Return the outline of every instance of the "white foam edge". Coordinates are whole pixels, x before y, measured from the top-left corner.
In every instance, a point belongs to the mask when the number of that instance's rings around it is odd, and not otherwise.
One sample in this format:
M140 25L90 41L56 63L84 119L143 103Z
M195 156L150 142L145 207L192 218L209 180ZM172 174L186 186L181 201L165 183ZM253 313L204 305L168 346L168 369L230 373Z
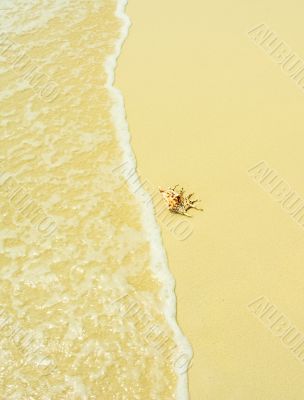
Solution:
M128 0L117 0L117 6L115 15L122 21L120 35L115 44L115 51L106 59L105 66L107 77L106 88L108 89L113 101L112 111L112 117L123 153L123 161L129 165L128 171L124 171L125 177L131 191L136 196L141 209L141 221L151 246L151 262L152 270L161 282L162 286L161 295L164 307L164 312L168 323L174 333L176 342L181 352L189 358L189 363L193 356L192 349L187 339L183 334L177 323L176 316L175 280L170 272L166 254L162 240L160 229L157 223L154 211L153 203L150 196L146 191L142 190L137 195L138 183L140 180L136 170L136 160L130 142L130 136L123 97L120 91L114 87L115 73L118 58L120 54L124 42L128 35L131 22L125 11ZM187 367L184 373L177 373L177 388L176 395L178 400L189 400ZM131 183L127 175L131 169L134 174Z

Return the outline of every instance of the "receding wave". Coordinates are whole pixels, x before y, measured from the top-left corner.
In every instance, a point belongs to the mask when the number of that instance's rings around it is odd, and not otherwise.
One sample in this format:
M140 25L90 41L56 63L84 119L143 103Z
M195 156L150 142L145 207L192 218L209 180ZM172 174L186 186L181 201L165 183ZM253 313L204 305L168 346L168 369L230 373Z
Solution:
M0 293L1 393L5 399L33 398L42 399L187 399L187 370L191 356L191 348L176 323L174 280L170 272L150 197L147 193L136 194L135 183L119 167L126 161L136 173L135 159L131 148L122 95L113 85L116 61L128 32L129 22L124 10L127 1L53 1L46 8L44 1L27 2L15 0L1 12L0 49L1 64L0 207L1 211L0 256L1 289Z

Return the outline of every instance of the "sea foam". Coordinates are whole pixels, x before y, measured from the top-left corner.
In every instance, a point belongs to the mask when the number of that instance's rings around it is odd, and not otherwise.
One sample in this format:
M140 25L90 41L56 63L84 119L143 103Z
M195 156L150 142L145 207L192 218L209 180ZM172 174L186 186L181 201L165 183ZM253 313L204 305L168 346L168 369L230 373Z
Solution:
M151 247L151 267L154 273L162 284L161 296L164 314L169 325L174 333L176 341L187 362L183 364L182 369L177 366L175 368L178 376L177 395L177 399L182 400L188 400L188 380L187 371L189 368L193 354L191 346L178 325L176 318L176 309L175 280L169 269L168 262L161 236L161 232L156 220L154 209L150 194L142 190L140 194L136 194L140 183L140 179L136 171L136 160L130 142L130 135L125 108L123 96L119 90L114 86L115 72L117 64L117 60L121 52L123 44L127 38L131 22L125 11L128 1L126 0L117 0L116 16L122 21L121 27L120 36L116 43L115 50L112 55L107 58L105 65L108 77L107 86L113 100L112 117L117 130L119 142L123 150L124 163L129 166L128 171L124 171L125 177L130 189L136 196L141 208L141 219L146 235ZM133 180L127 179L131 169Z

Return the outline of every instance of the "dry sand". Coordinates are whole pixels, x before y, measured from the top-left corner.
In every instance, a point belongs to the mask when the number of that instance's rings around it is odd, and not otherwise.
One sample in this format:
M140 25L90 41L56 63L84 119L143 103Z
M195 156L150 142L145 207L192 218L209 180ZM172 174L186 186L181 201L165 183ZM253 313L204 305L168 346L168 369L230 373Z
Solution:
M266 181L261 186L247 171L263 159L265 169L274 170L290 187L304 198L303 169L303 118L304 92L274 59L270 53L275 47L254 43L248 32L263 23L281 39L296 55L304 57L303 38L303 4L296 1L287 2L261 1L204 2L197 0L188 3L180 0L130 0L127 12L133 23L118 64L117 84L124 94L134 151L137 157L139 174L156 186L180 183L203 199L204 213L193 212L193 234L181 242L162 224L163 237L172 272L176 279L179 323L192 344L194 352L193 364L189 372L191 400L302 400L304 396L304 364L301 360L301 349L282 342L291 327L301 335L304 330L303 304L304 300L303 281L304 230L278 201L280 193L269 194L274 185ZM273 312L266 314L267 301ZM260 298L260 304L247 305Z

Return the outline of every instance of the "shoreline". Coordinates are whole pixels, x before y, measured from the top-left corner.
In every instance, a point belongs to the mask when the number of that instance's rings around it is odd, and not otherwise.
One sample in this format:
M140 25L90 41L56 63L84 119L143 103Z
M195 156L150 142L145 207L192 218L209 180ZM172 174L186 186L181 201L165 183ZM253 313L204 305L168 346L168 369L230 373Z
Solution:
M123 152L124 162L129 164L129 170L124 172L123 175L130 190L135 196L141 209L141 220L148 240L151 246L151 268L152 272L159 280L162 286L160 295L161 295L167 322L171 328L178 346L182 351L182 356L186 356L186 365L191 363L192 355L192 349L177 322L176 313L175 278L170 270L167 257L159 226L156 221L153 204L149 193L141 187L141 193L137 193L138 188L138 184L141 184L140 178L137 172L137 165L134 151L131 145L131 136L128 125L124 99L124 93L117 88L115 84L115 78L117 63L119 58L124 44L127 40L131 21L125 10L129 0L118 0L116 14L122 22L120 38L117 40L115 53L109 57L106 63L106 69L108 76L108 81L107 85L108 89L112 95L114 104L112 112L113 122L116 127L119 143ZM189 399L188 388L187 366L182 365L182 372L179 371L175 360L174 367L177 379L177 399L184 400ZM130 170L135 179L134 182L129 179L129 174Z

